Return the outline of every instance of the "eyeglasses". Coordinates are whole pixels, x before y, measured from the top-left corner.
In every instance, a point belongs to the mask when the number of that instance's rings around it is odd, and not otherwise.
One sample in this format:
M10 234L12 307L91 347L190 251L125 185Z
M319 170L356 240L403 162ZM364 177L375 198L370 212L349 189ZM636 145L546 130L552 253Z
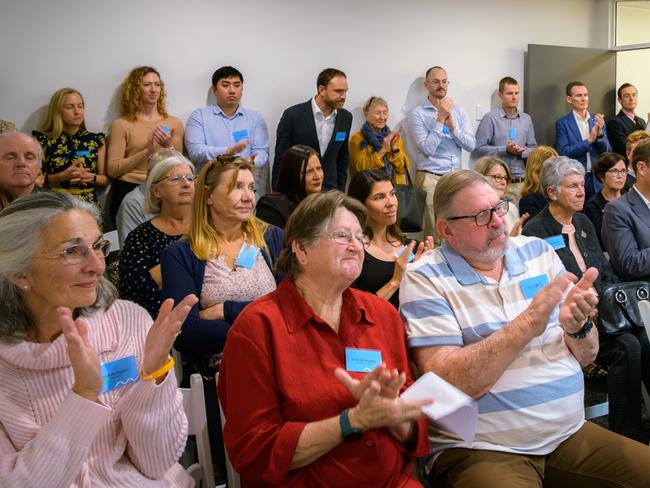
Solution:
M330 233L327 235L330 237L338 244L346 245L348 246L355 240L363 247L365 247L365 237L363 233L355 234L345 230L338 230Z
M497 205L491 208L486 209L474 215L463 216L449 217L445 220L473 219L477 226L486 226L491 222L493 213L502 218L508 211L509 207L509 200L501 200Z
M194 183L198 177L195 175L168 175L163 177L156 181L156 184L166 179L168 179L172 184L176 185L180 184L182 180L190 184Z
M494 181L499 182L503 182L508 183L510 180L508 176L506 174L505 176L499 175L486 175L489 177L493 179Z
M84 262L87 258L91 249L98 257L103 259L109 255L110 251L110 242L105 239L100 239L90 246L90 247L85 244L76 244L65 248L62 251L36 257L54 259L62 258L66 265L76 265Z
M623 176L627 174L627 170L617 170L612 168L612 169L605 171L613 176Z
M435 79L429 82L433 85L436 86L447 86L451 83L447 80L439 80Z

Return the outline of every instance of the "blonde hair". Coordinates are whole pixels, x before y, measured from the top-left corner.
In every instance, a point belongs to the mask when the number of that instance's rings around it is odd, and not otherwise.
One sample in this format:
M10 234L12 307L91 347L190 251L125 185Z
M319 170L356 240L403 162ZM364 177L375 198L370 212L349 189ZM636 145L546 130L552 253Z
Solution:
M504 170L506 174L507 179L505 192L503 193L507 194L510 187L510 182L512 178L511 172L509 167L504 161L497 157L493 156L484 156L475 161L474 170L485 176L489 176L487 174L493 167L497 166L501 166ZM490 185L494 186L494 181L490 181ZM488 177L490 180L492 179Z
M644 130L638 130L629 134L626 138L626 151L629 152L631 151L633 146L639 142L645 140L650 139L650 134Z
M526 161L526 169L525 178L522 185L521 192L521 196L533 195L542 193L542 188L540 179L540 175L544 161L552 157L557 157L559 154L555 149L549 146L541 145L533 150L529 155Z
M157 104L158 113L163 117L169 117L166 108L166 95L164 83L159 73L155 68L148 66L141 66L133 69L127 76L123 83L120 106L121 106L121 115L128 120L132 121L136 120L140 107L141 94L140 85L144 77L150 73L155 73L159 78L161 85L160 95Z
M50 99L47 113L44 121L38 130L46 136L54 139L59 137L63 131L63 122L61 114L64 102L66 96L72 94L78 94L85 106L85 103L83 97L80 92L73 88L65 87L54 92ZM85 119L80 125L80 129L86 130Z
M195 193L192 207L189 230L187 236L192 251L200 260L209 260L219 255L221 251L220 245L223 237L213 224L207 202L207 198L222 181L225 174L234 169L233 177L228 186L230 192L235 184L239 171L253 171L253 166L247 161L240 157L227 157L221 156L214 160L208 161L203 167L195 184ZM250 218L241 225L247 243L269 251L263 236L269 224L267 224L251 214Z

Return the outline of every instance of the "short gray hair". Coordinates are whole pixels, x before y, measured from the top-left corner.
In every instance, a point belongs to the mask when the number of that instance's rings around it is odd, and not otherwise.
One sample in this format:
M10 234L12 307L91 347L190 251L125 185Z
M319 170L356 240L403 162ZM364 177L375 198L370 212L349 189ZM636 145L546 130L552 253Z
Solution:
M61 214L76 209L86 211L99 223L100 212L94 205L77 199L65 192L38 192L17 199L0 212L0 342L12 342L24 340L33 324L31 315L25 305L18 287L9 280L9 276L29 274L33 259L41 243L43 232L52 219ZM80 314L87 315L101 309L108 308L116 298L115 288L104 276L98 281L96 302L91 306L75 311Z
M480 183L484 183L494 189L492 182L486 177L480 173L474 170L457 170L445 174L437 182L434 195L433 202L434 213L436 220L448 218L455 195L464 188Z
M585 167L578 161L565 156L558 156L547 159L543 164L540 176L541 185L543 195L548 199L548 189L554 187L559 194L562 181L568 176L574 174L585 175Z
M164 176L176 166L185 165L191 169L193 174L195 171L195 166L186 158L181 153L177 153L156 163L154 167L150 169L149 174L145 182L145 187L144 212L158 215L161 210L161 203L159 198L153 195L151 188L153 184L159 183Z
M292 249L292 242L296 241L302 245L312 245L323 236L330 221L339 208L345 208L356 216L362 229L366 226L367 210L362 203L338 190L334 190L323 193L313 194L303 199L290 216L284 229L283 248L276 262L276 269L281 272L285 272L293 279L301 273L302 269Z
M43 150L40 144L37 139L30 134L24 132L16 131L12 131L10 132L0 133L0 145L3 140L7 138L12 137L17 134L19 134L28 138L32 141L35 147L37 160L38 160L39 168L42 168Z

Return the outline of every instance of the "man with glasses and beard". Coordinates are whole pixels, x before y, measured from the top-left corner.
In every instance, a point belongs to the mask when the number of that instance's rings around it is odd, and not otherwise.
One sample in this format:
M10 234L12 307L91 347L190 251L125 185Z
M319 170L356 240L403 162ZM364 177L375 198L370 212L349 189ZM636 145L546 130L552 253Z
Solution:
M480 173L463 169L440 178L434 200L437 233L444 241L442 246L425 255L407 269L400 288L400 309L408 336L408 345L420 372L432 371L478 401L479 419L474 442L464 442L432 427L429 437L433 456L428 464L430 480L437 486L459 487L538 486L586 486L597 480L598 486L638 487L647 484L647 464L650 448L585 421L583 401L584 389L581 367L592 362L598 351L598 333L589 318L598 301L592 286L599 273L594 267L587 270L579 282L567 272L551 246L540 239L522 236L509 238L504 221L508 206Z

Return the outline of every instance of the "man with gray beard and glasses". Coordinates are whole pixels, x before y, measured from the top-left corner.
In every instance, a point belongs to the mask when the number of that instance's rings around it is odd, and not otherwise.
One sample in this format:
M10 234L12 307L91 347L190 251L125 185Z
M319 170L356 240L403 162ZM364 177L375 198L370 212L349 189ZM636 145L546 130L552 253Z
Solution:
M504 487L555 486L647 487L650 448L585 421L583 404L584 388L581 368L593 361L598 351L598 334L589 317L597 305L597 296L592 286L599 273L594 267L586 270L580 281L566 271L550 243L533 237L509 237L504 219L509 206L481 174L466 169L441 176L433 199L437 233L444 241L442 246L427 253L408 267L400 286L400 311L407 331L409 348L420 372L432 371L478 401L479 417L474 442L463 442L431 426L430 442L433 455L428 464L428 476L436 487L487 488L499 484Z

